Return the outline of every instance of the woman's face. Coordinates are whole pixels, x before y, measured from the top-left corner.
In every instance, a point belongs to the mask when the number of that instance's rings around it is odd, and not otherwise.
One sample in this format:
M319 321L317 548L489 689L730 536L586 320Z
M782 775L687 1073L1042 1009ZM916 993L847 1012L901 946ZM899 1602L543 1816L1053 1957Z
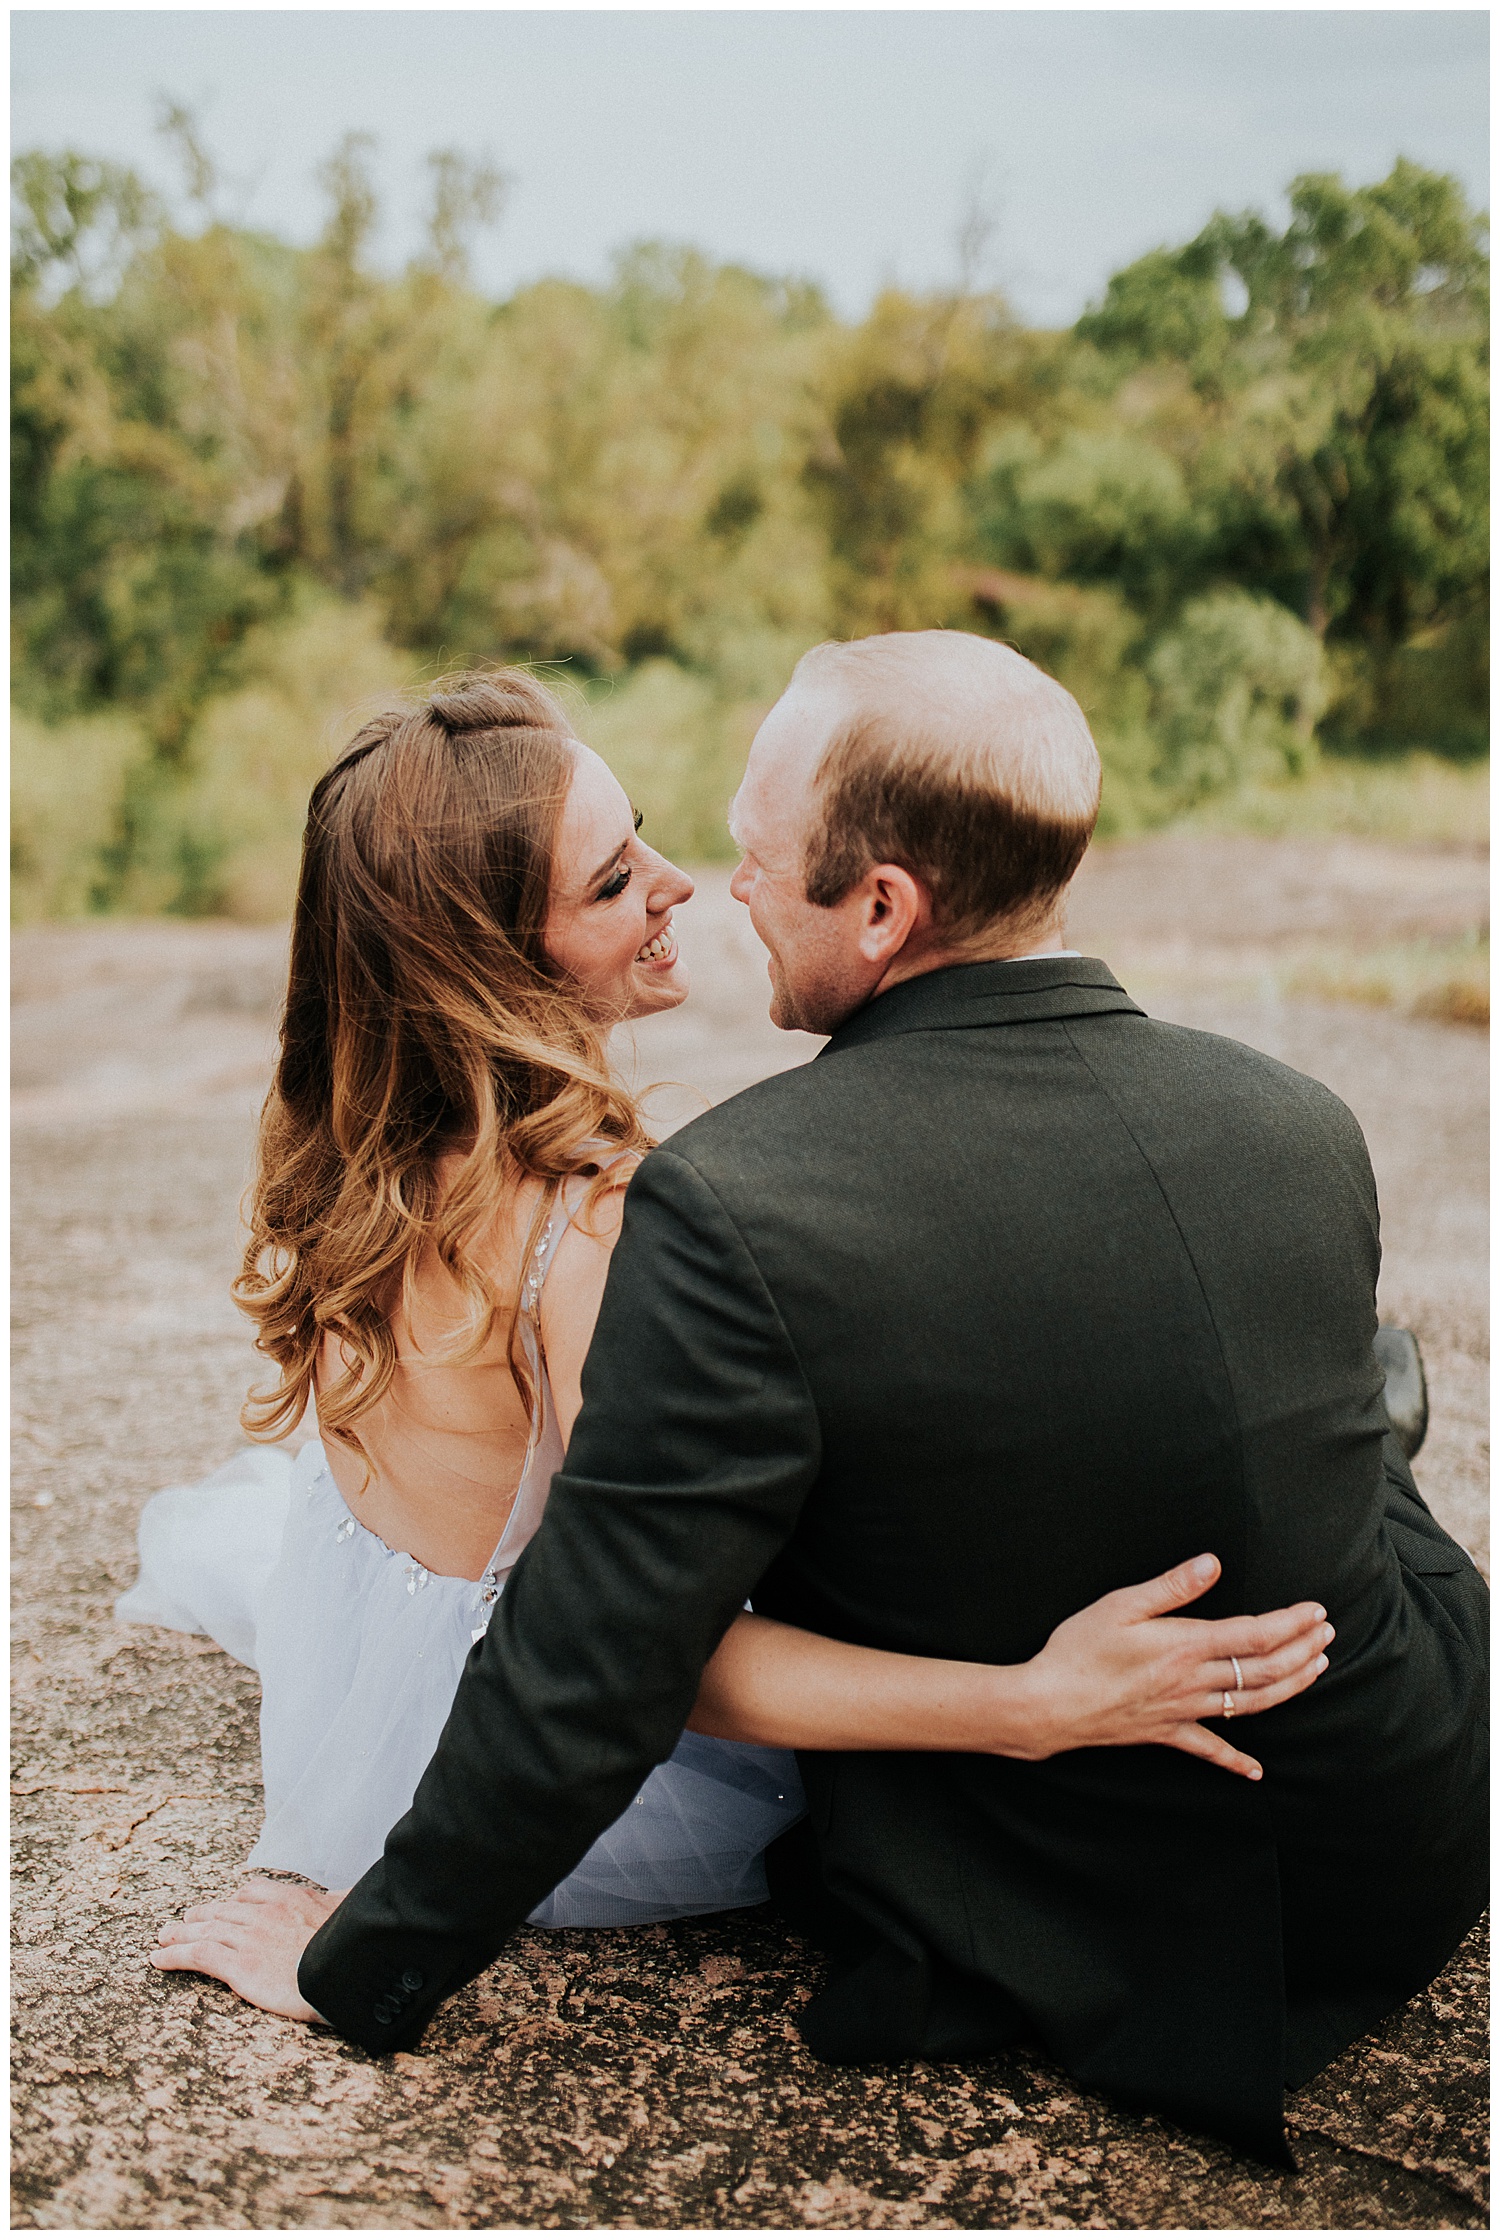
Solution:
M629 800L605 763L591 749L578 745L574 775L559 821L551 894L543 937L547 955L577 982L594 1017L606 1023L641 1017L681 1004L689 989L672 924L673 908L691 898L694 882L640 839Z

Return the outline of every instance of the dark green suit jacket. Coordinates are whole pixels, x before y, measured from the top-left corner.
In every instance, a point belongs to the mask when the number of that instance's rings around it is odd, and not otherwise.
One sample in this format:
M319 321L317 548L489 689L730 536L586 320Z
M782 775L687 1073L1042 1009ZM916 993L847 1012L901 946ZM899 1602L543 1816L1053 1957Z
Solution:
M840 1966L803 2023L813 2050L838 2061L973 2054L1031 2034L1087 2085L1280 2153L1282 2093L1436 1973L1484 1904L1483 1582L1429 1517L1387 1428L1374 1356L1378 1205L1360 1129L1326 1089L1237 1044L1147 1020L1096 960L958 966L898 986L852 1017L811 1064L758 1085L686 1128L644 1162L631 1185L565 1468L464 1680L410 1814L303 1958L303 1993L335 2026L373 2051L413 2045L438 2002L476 1975L675 1746L706 1661L741 1604L843 1638L909 1652L1009 1663L1030 1657L1060 1620L1094 1598L1210 1548L1225 1565L1205 1615L1321 1599L1339 1629L1328 1674L1252 1730L1267 1776L1254 1786L1168 1749L1081 1751L1036 1764L967 1755L835 1754L804 1757L823 1917Z

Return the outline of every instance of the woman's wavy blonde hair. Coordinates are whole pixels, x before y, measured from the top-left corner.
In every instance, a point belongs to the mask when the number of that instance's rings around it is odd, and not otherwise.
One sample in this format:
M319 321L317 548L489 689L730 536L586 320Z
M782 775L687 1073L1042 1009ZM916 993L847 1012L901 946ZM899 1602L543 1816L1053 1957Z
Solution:
M346 1372L316 1391L320 1431L360 1450L355 1424L387 1391L397 1363L391 1319L398 1301L410 1312L418 1260L431 1247L467 1297L468 1313L439 1358L470 1360L485 1346L506 1303L467 1249L525 1176L550 1184L580 1172L603 1184L602 1147L649 1148L637 1107L608 1071L601 1028L588 1016L580 990L550 962L542 945L559 817L573 773L575 742L560 703L524 671L502 670L452 679L417 705L391 710L366 723L312 791L304 840L278 1067L261 1118L246 1250L234 1297L257 1325L256 1345L281 1371L274 1390L252 1392L241 1418L251 1438L274 1441L296 1426L312 1393L322 1340L338 1340ZM512 1374L529 1405L534 1381L519 1336L519 1273L506 1336ZM519 1265L528 1266L552 1193L543 1189ZM453 1149L463 1154L455 1175L439 1189L437 1159Z

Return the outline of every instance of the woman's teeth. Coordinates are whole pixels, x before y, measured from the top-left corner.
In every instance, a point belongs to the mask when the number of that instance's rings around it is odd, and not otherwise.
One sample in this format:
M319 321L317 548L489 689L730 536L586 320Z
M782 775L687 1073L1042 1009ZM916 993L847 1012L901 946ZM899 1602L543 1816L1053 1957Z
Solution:
M643 963L654 963L664 961L676 952L675 932L670 919L660 933L637 954L635 961Z

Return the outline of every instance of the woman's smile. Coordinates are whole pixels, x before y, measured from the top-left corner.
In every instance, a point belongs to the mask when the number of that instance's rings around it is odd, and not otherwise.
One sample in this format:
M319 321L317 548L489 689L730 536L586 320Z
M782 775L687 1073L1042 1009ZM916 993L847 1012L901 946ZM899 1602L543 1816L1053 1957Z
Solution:
M692 898L694 882L641 838L640 820L613 774L597 755L579 743L573 777L557 828L553 890L544 931L547 954L571 976L594 1017L607 1024L648 1016L681 1003L687 992L674 921L674 910Z
M677 961L679 953L673 918L669 915L661 930L637 953L635 963L669 970Z

